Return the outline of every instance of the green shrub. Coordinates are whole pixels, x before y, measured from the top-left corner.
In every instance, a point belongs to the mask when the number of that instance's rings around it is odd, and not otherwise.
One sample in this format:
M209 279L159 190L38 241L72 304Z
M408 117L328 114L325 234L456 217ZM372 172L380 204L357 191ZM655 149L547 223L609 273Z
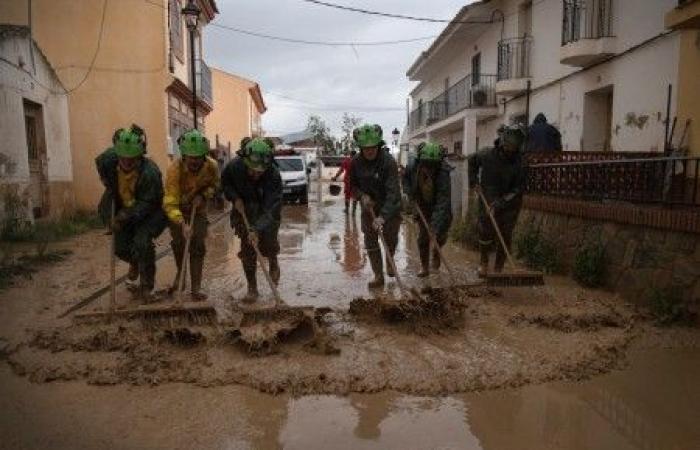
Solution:
M9 218L5 220L0 228L0 240L11 242L33 242L42 243L60 240L68 238L102 226L102 224L98 216L94 213L78 212L71 217L56 221L41 221L34 224L27 221L15 218Z
M690 310L688 303L683 299L682 290L679 288L672 287L664 289L654 288L649 297L649 307L658 325L668 326L676 324L679 325L692 325L696 323L696 314Z
M548 273L552 273L558 270L559 266L558 255L557 249L555 244L541 233L541 231L531 224L527 224L515 237L515 244L516 256L524 261L526 265L530 268Z
M573 277L582 285L588 287L599 287L604 284L606 273L606 256L605 249L601 242L583 244L578 250L575 256L573 271Z

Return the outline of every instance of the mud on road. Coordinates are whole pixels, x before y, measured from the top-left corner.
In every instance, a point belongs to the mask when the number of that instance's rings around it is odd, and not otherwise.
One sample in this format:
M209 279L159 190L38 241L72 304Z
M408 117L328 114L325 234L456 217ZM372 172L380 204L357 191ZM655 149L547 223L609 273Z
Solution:
M243 333L226 325L244 289L235 240L226 224L212 229L207 260L207 290L224 322L217 327L179 327L168 330L151 330L134 321L93 324L74 323L70 318L56 319L59 313L107 281L106 238L94 232L71 241L72 257L0 294L0 358L16 373L38 384L58 380L80 380L93 385L190 383L202 387L240 384L268 393L315 394L341 394L389 390L414 394L443 394L522 386L557 380L581 380L625 366L628 349L642 342L647 346L670 345L699 348L696 330L665 330L660 332L634 308L603 292L585 290L562 278L549 278L547 287L432 289L443 285L448 278L433 274L425 284L416 277L415 233L410 224L403 228L398 260L408 283L421 289L433 303L426 310L386 308L376 300L396 297L396 285L390 284L384 292L370 296L364 287L369 274L356 222L344 218L338 205L316 204L308 208L286 207L281 231L283 279L280 288L283 298L293 305L311 305L318 309L311 322L284 324L274 323ZM467 278L474 278L473 256L456 247L449 247L447 256ZM159 264L158 283L164 286L172 278L173 262L167 257ZM256 333L272 337L267 344L255 347ZM120 300L129 297L120 287ZM167 232L160 245L167 245Z

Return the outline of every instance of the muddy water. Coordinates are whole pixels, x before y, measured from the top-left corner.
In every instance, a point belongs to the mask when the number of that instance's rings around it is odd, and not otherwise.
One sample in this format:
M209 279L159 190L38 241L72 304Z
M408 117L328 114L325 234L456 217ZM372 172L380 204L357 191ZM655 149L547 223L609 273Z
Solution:
M345 449L381 448L386 449L514 449L687 450L700 448L699 410L700 398L700 353L653 351L635 354L631 368L581 383L556 383L475 394L443 397L417 397L388 392L369 395L288 397L265 395L247 388L232 386L205 389L179 384L151 388L123 387L97 388L74 382L31 386L26 380L15 377L6 369L0 369L0 447L71 449L107 447L129 449L141 448L226 449L234 448Z

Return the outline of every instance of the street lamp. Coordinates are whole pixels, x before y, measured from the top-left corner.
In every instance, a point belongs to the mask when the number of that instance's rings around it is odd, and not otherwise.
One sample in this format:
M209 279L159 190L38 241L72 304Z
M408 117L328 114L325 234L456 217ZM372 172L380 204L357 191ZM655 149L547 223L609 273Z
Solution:
M198 22L201 11L194 0L188 0L187 5L181 10L181 14L185 17L186 24L189 32L190 50L191 79L193 116L194 120L194 129L198 129L197 114L197 90L196 77L195 54L195 34L197 30Z
M393 144L394 146L398 146L399 139L400 133L398 129L396 127L392 132Z

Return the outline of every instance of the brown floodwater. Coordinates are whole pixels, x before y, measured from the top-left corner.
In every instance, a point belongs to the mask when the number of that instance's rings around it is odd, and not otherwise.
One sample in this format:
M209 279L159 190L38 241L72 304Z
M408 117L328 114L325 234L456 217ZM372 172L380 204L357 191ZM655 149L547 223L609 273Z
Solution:
M97 448L267 449L272 448L307 449L379 448L384 449L700 449L700 353L695 332L687 331L689 345L685 349L673 333L644 326L637 329L625 318L625 327L562 332L555 322L544 327L529 325L530 318L552 318L565 309L572 314L589 314L610 304L610 294L586 291L561 278L550 278L545 288L512 290L500 296L474 299L474 314L463 331L442 336L412 336L381 324L362 324L340 314L330 330L339 334L340 356L311 355L296 347L284 348L279 354L262 358L248 357L222 347L206 350L207 370L192 383L163 382L153 387L128 385L128 375L109 386L94 386L85 381L99 363L111 367L120 354L59 351L33 348L29 343L34 331L71 323L54 319L57 313L106 282L105 237L96 235L77 241L76 253L68 264L58 265L0 295L0 448L92 449ZM343 216L341 202L314 194L310 206L286 206L280 232L282 276L280 291L287 303L326 306L345 312L354 297L367 296L366 283L371 273L364 253L359 218ZM211 227L206 264L205 288L220 311L245 292L235 240L226 219ZM427 280L416 279L415 227L402 227L397 262L409 285L447 284L445 275L433 275ZM346 395L273 396L259 392L275 381L292 388L323 376L328 382L317 389ZM463 280L474 279L473 254L449 244L445 251ZM169 255L159 262L158 283L162 286L171 280L174 265ZM598 349L611 347L616 353L596 370L587 371L600 357ZM265 302L270 300L270 291L259 276ZM162 360L165 365L178 363L178 353ZM625 358L626 342L638 342ZM548 382L553 379L583 379L587 381ZM167 231L158 246L167 246ZM414 395L410 392L429 392L435 395ZM393 281L385 289L396 291ZM198 358L190 366L203 366ZM18 376L18 367L29 376ZM377 393L356 393L362 389Z

